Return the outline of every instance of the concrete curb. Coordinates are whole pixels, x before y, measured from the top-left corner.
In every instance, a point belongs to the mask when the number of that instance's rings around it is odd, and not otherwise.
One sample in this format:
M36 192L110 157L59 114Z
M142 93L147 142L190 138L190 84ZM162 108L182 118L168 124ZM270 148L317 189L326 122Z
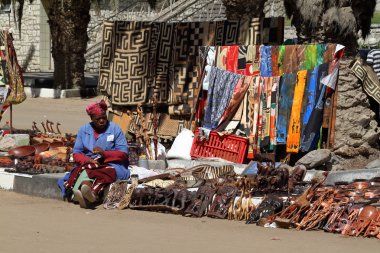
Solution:
M19 193L35 196L62 200L61 192L57 184L59 178L63 177L65 173L33 175L34 176L15 173L9 173L0 171L0 188L8 190L12 190ZM216 166L221 165L230 164L234 165L235 172L241 174L247 165L245 164L236 164L228 162L204 160L181 160L173 159L175 160L159 161L148 161L150 169L181 168L188 168L202 164L207 164ZM326 185L332 185L336 182L341 181L345 181L350 182L356 179L363 179L361 178L369 179L380 176L380 168L373 169L366 169L346 171L337 171L331 172L326 179ZM308 170L304 180L309 181L314 177L324 172L325 171L312 170Z
M97 94L97 90L96 88L76 89L71 89L63 90L57 89L41 88L37 88L25 87L24 89L27 96L30 97L37 98L35 97L52 98L62 98L79 97L83 97L96 96Z

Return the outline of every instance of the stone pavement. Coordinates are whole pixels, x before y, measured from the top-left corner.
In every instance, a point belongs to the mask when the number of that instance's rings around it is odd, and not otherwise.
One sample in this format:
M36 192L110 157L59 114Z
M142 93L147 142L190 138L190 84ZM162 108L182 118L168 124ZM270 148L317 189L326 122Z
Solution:
M62 133L72 133L76 134L80 126L86 123L90 120L85 111L85 109L88 104L101 99L99 95L98 97L88 98L80 98L80 97L56 99L50 98L36 98L28 97L22 104L13 105L13 127L19 129L31 129L33 121L37 122L38 129L43 130L40 122L48 120L61 123L60 129ZM3 118L0 124L2 126L8 121L10 120L10 110L8 109L4 114Z

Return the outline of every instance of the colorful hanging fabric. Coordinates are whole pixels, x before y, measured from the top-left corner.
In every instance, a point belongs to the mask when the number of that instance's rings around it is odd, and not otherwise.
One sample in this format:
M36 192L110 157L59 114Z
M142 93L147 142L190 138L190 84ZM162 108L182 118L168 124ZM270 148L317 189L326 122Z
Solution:
M249 20L248 19L244 19L240 20L240 26L238 30L239 34L239 42L244 45L256 45L261 44L260 41L261 36L260 31L261 22L259 18L253 18Z
M317 44L317 54L316 52L317 56L316 61L317 66L318 66L324 63L324 54L326 50L326 44Z
M227 70L227 64L228 50L228 46L220 46L216 47L216 60L215 64L217 68L223 70Z
M289 121L293 102L295 83L296 85L296 76L293 72L282 76L280 80L279 96L278 103L278 112L276 128L277 133L276 138L277 144L286 144Z
M260 107L261 84L261 79L263 79L259 76L255 76L253 81L248 90L248 99L249 111L248 115L249 119L249 123L250 133L249 138L250 150L252 150L253 155L257 153L258 147L257 149L258 135L258 126Z
M17 60L16 52L13 45L13 40L12 36L8 31L4 31L4 40L5 54L4 54L6 61L6 66L8 74L8 79L10 91L6 99L5 104L17 104L22 103L26 99L26 95L24 89L24 80L21 68Z
M229 103L232 97L235 88L240 78L240 75L230 72L222 70L212 67L210 74L210 85L208 93L204 123L204 127L210 129L215 129L218 123Z
M260 46L256 45L249 45L247 49L246 62L246 75L251 76L260 74L260 61L261 57L260 56Z
M300 45L295 45L296 49L297 59L297 71L300 70L304 70L305 68L305 53L306 45L302 45L304 44Z
M271 49L272 68L272 76L279 76L278 58L279 51L279 47L277 46L272 46Z
M315 44L309 44L311 45L306 45L305 52L305 57L304 70L314 69L317 65L317 45Z
M326 49L324 53L324 63L332 62L334 59L335 52L336 48L336 44L334 44L328 43L326 47Z
M380 84L379 79L371 66L370 66L361 60L356 60L352 65L350 68L353 72L355 76L361 80L363 84L364 91L376 101L376 102L380 104Z
M319 98L313 111L310 117L310 119L308 123L305 127L301 140L302 145L301 146L301 151L304 152L308 152L312 150L316 149L319 141L321 127L323 119L323 107L324 109L325 98L326 86L323 86Z
M265 84L265 80L262 76L260 79L259 86L260 84L259 101L259 108L258 113L257 130L258 134L257 141L257 147L256 152L259 153L260 153L261 142L263 138L263 117L265 116L264 113L264 107L266 102L265 97L266 99L266 90L264 86Z
M291 153L297 153L300 147L301 129L301 121L300 117L302 102L306 81L307 70L302 70L297 73L297 81L294 92L293 107L292 105L291 115L289 123L288 133L286 145L286 152Z
M283 59L283 73L294 73L298 71L298 67L297 50L297 45L287 45L285 49L285 53Z
M280 77L272 77L272 84L271 99L270 118L270 145L269 150L272 151L277 143L276 140L276 117L278 113L278 89Z
M307 77L307 82L304 95L303 101L302 114L301 112L302 122L302 133L310 118L312 112L315 106L316 100L318 98L319 94L319 90L317 86L317 81L319 66L318 66L312 70L308 70Z
M284 74L284 62L285 52L286 46L284 45L280 45L278 48L278 75L280 76Z
M263 87L261 95L261 100L262 98L261 105L262 106L261 113L261 130L260 134L261 136L260 145L260 149L266 152L269 148L270 140L270 117L271 97L270 99L271 93L271 78L267 77L262 77L263 83Z
M318 66L317 84L316 87L317 87L316 96L317 100L309 119L307 123L303 128L301 142L301 152L308 152L317 148L318 140L319 142L320 131L322 123L323 110L325 99L326 86L320 82L324 77L328 75L329 64L327 63Z
M272 65L271 50L271 46L261 46L261 52L260 71L260 75L264 77L267 77L272 76Z
M284 17L268 17L270 18L265 18L263 19L261 29L262 33L262 37L261 44L282 44L284 40Z
M238 53L237 66L237 70L236 72L237 74L246 75L247 58L247 54L248 46L239 46Z
M204 70L204 77L202 82L202 86L203 90L208 90L209 84L209 75L211 68L214 64L215 60L215 47L201 47L200 50L200 58L201 64L205 63ZM203 66L200 67L203 68Z
M232 119L233 119L236 113L239 108L244 97L247 92L248 89L251 85L254 79L250 76L242 76L239 80L233 92L233 95L230 101L219 122L218 126L215 130L220 132L224 130ZM241 115L240 113L240 117L241 119ZM240 119L237 120L240 121Z
M237 74L238 64L239 46L228 46L226 64L226 70Z

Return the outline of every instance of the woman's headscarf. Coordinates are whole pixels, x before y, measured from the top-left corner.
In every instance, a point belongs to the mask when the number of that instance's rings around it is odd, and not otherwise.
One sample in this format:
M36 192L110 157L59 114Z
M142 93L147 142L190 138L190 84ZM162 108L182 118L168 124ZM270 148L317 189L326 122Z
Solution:
M87 106L86 109L87 114L91 117L95 117L100 116L105 114L107 110L107 103L106 105L105 101L101 100L101 101L93 103Z

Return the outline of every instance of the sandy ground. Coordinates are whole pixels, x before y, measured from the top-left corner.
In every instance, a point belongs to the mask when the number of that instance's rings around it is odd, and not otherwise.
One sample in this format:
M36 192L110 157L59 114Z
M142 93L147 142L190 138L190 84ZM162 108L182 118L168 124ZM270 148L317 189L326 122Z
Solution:
M246 225L242 222L204 218L187 218L177 215L128 210L105 210L101 207L95 210L86 210L72 204L61 201L32 197L11 192L0 190L0 252L24 253L61 252L160 252L170 253L174 252L278 252L285 253L306 252L310 253L317 252L379 252L380 239L350 238L322 232L310 232L290 230L262 228L252 225Z
M13 127L20 129L31 129L33 121L37 122L38 128L42 131L43 129L40 123L47 120L53 121L54 123L59 122L61 123L60 129L62 133L72 133L76 134L80 126L90 121L88 116L85 111L86 106L92 102L100 100L101 96L89 99L75 98L65 98L61 99L43 98L27 98L23 103L13 106ZM9 108L5 113L0 124L1 127L9 120L10 116Z

